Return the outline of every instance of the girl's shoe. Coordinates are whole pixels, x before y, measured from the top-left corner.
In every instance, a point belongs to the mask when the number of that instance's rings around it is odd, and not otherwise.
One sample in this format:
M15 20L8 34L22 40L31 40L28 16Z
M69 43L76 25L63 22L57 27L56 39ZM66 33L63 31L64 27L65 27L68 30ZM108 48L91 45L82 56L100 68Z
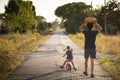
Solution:
M86 76L88 76L88 73L85 71L82 73Z
M78 69L74 68L72 69L76 70Z
M60 66L61 69L63 69L63 66Z

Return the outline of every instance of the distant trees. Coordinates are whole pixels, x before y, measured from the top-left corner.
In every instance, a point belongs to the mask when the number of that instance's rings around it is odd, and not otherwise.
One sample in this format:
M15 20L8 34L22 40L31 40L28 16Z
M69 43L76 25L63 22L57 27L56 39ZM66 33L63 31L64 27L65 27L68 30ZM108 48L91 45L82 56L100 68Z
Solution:
M107 21L107 34L117 34L115 33L120 32L120 17L119 19L120 13L120 2L119 2L116 0L109 0L106 5L107 6L101 6L101 8L97 9L93 9L91 12L91 7L90 5L86 5L86 4L82 2L70 3L60 6L55 10L55 15L61 18L62 19L62 23L65 25L61 25L65 27L67 32L71 33L75 33L79 31L78 28L86 17L91 16L93 16L97 18L98 23L100 23L100 24L103 28L103 32L104 30L104 26L105 22L104 24L105 20L104 22L105 18L104 20L105 13L105 9L106 9Z
M40 33L45 32L43 31L48 31L46 30L50 27L48 27L48 23L47 23L45 18L41 16L36 16L37 23L38 23L37 27L37 31Z
M55 15L61 18L63 23L64 23L64 27L65 27L67 32L70 33L75 33L79 31L79 28L78 28L83 21L85 17L91 15L89 14L90 10L90 5L86 5L86 4L82 2L77 2L79 3L69 3L62 6L59 6L55 11Z
M120 17L119 19L120 13L120 2L119 2L116 0L111 0L107 2L106 6L102 6L100 11L98 15L97 14L98 19L103 27L104 25L104 21L105 9L106 9L107 23L107 34L117 34L115 33L120 32Z

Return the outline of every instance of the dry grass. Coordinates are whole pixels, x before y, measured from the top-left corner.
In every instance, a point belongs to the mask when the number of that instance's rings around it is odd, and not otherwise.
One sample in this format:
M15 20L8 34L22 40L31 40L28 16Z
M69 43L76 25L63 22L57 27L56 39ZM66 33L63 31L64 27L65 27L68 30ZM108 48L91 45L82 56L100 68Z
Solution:
M84 35L79 33L75 34L69 34L69 36L73 42L74 42L78 45L84 47Z
M8 77L10 72L16 68L16 66L18 66L21 62L23 59L23 57L19 54L26 52L32 51L37 45L40 45L49 38L49 35L41 35L37 33L33 34L29 33L27 34L13 34L1 35L0 38L0 80L4 80L7 76Z
M107 36L101 33L97 35L96 41L97 51L102 54L114 54L117 56L113 59L114 58L108 58L107 56L102 58L101 57L101 62L103 66L103 68L109 72L114 78L116 80L120 80L120 75L119 77L120 73L120 35L117 35L113 36L107 35ZM82 33L78 33L74 35L70 34L69 37L77 44L83 47L84 45L84 35Z
M119 59L120 57L120 35L112 36L106 36L102 34L99 34L96 41L97 48L100 53L107 53L112 54L116 54Z

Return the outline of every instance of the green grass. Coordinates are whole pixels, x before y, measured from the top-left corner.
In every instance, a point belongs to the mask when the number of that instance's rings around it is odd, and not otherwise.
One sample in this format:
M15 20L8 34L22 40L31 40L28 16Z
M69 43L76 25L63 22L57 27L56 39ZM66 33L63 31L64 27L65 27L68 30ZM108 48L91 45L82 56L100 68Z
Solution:
M96 41L97 51L102 54L113 54L117 56L113 59L114 58L105 57L101 58L101 63L102 67L106 70L113 76L115 80L120 80L120 75L119 77L120 73L120 35L111 36L107 35L107 36L103 34L101 34L101 33L97 35ZM84 47L84 35L82 33L79 33L75 34L69 34L69 36L73 42L77 43L76 44L81 46Z
M46 41L50 36L51 35L41 35L37 33L31 34L32 33L29 33L25 34L14 34L0 35L0 80L4 80L8 77L11 72L12 71L22 62L23 58L23 56L21 56L21 53L29 52L36 48L36 46L40 45Z

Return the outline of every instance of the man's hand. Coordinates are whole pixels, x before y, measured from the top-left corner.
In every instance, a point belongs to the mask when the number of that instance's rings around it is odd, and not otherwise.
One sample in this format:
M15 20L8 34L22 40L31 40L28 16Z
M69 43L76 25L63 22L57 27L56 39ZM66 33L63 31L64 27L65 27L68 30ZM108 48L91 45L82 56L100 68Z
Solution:
M86 23L83 23L79 28L79 29L81 32L86 25Z
M99 32L103 29L102 28L98 23L95 23L95 25L97 28Z

